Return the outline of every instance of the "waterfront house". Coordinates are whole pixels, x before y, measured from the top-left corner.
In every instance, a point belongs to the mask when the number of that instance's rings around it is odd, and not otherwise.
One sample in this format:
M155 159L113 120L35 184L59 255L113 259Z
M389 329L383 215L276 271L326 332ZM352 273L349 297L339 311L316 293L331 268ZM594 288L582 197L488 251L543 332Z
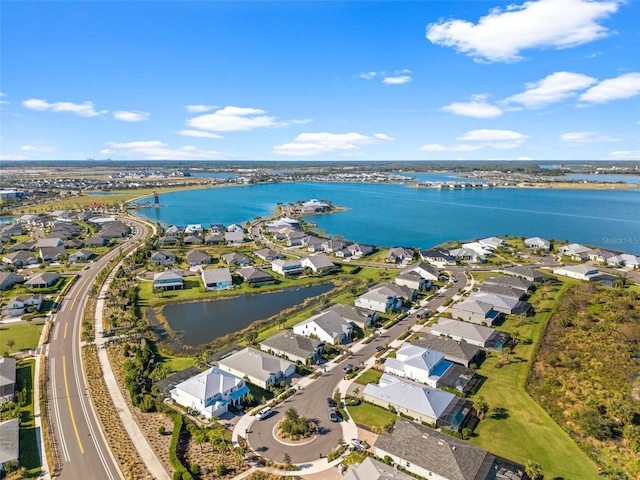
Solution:
M395 292L385 287L379 287L368 291L355 300L355 306L383 313L390 311L394 312L399 310L402 306L402 297L398 296Z
M413 480L413 477L398 470L394 466L383 463L370 457L365 457L362 463L351 463L343 476L343 480Z
M286 277L298 275L302 273L304 269L302 265L300 260L291 260L277 259L271 262L272 270L281 275Z
M198 250L189 251L186 255L187 263L191 266L205 265L211 263L211 256L206 252Z
M275 278L261 268L257 267L243 267L239 269L238 268L237 273L242 276L245 282L251 286L257 286L275 283Z
M453 305L451 309L451 314L454 319L458 319L481 325L493 325L493 323L497 321L500 316L500 312L496 311L491 303L486 302L474 297L469 297L463 301Z
M216 223L214 224L210 224L209 226L209 230L212 234L214 233L221 234L227 230L223 224Z
M316 315L315 315L293 327L293 332L299 335L310 337L314 337L326 343L337 344L345 344L351 341L353 326L334 311L328 310Z
M497 456L477 446L425 426L398 418L391 432L380 435L374 445L374 453L376 457L383 458L389 457L397 466L423 478L438 480L521 480L528 479L524 472L524 467Z
M175 237L170 235L166 235L161 237L158 239L158 245L162 247L170 246L174 246L178 244L179 240Z
M187 408L197 411L199 415L209 419L220 416L227 412L229 406L240 406L249 392L245 380L237 376L217 368L213 367L172 387L169 391L170 397L177 403Z
M38 259L30 252L23 250L17 250L19 251L12 252L5 255L2 259L3 262L14 265L19 268L25 266L29 265L33 265L39 263Z
M14 400L16 380L16 361L13 357L0 357L0 405Z
M230 266L234 265L243 267L251 265L251 260L245 255L241 253L235 252L232 252L221 255L221 259Z
M25 278L21 275L17 274L13 272L0 272L0 291L10 290L14 285L25 282Z
M205 290L210 291L224 290L231 289L233 286L232 277L229 268L216 268L212 269L201 270L201 276Z
M95 255L93 251L86 249L81 249L69 255L68 260L73 263L78 262L86 262Z
M270 262L276 259L282 258L282 255L278 252L269 248L263 248L253 252L259 259Z
M636 269L640 268L640 256L626 253L622 253L608 258L606 261L607 264L614 267L627 267L632 269Z
M218 365L220 369L231 373L242 378L247 378L249 382L254 384L262 388L267 388L271 385L277 385L282 382L286 382L296 371L295 363L286 360L252 348L246 348L218 361Z
M220 244L224 242L225 240L224 233L220 232L216 232L205 236L204 241L205 244L210 245Z
M228 231L224 233L225 242L229 245L234 245L243 243L244 239L244 234L242 230L238 230Z
M393 263L405 265L411 262L414 254L413 250L405 248L398 247L394 247L389 250L385 259L386 263Z
M176 237L183 234L184 232L184 228L180 226L173 225L168 227L165 231L165 235L169 236Z
M335 264L327 257L323 255L318 255L314 256L310 256L302 259L301 264L303 268L309 268L315 273L325 272L336 268Z
M202 225L200 224L190 224L185 227L184 231L185 235L202 235L203 231L204 231Z
M281 356L291 361L314 364L321 358L325 343L323 341L294 333L289 331L284 331L260 343L261 349L276 356Z
M153 286L155 290L175 290L184 288L184 283L183 279L181 275L175 272L171 271L166 271L154 274L153 282Z
M335 256L341 258L348 258L352 257L357 259L357 258L371 254L375 251L375 247L371 245L365 245L357 243L352 243L347 245L341 250L335 252Z
M39 249L39 255L42 261L47 261L58 262L66 256L66 250L61 246L59 247L43 247Z
M159 266L173 266L176 259L176 255L172 252L163 250L159 250L152 253L150 257L150 261L152 265Z
M362 329L366 329L371 327L378 320L379 316L378 312L365 309L354 306L341 304L336 304L327 309L335 312L339 315L346 321Z
M466 262L471 263L482 263L486 262L486 255L481 253L473 249L465 247L450 250L450 254L458 261Z
M324 240L320 238L313 235L310 235L303 238L303 246L307 248L308 251L312 253L323 252L325 251L323 246Z
M11 418L11 419L0 422L0 471L4 469L5 464L9 462L18 462L20 455L19 439L20 439L20 418Z
M530 238L526 238L524 241L525 248L536 250L542 250L546 251L550 250L551 245L549 240L544 239L540 237L534 237Z
M587 252L588 257L590 261L601 263L606 263L611 257L615 257L616 253L604 249L596 248L598 249L593 249Z
M566 255L575 260L584 261L588 259L588 252L593 249L576 243L573 243L559 248L558 252L563 255Z
M450 338L431 335L424 335L416 339L412 340L411 344L424 348L434 350L443 353L445 360L467 367L477 359L480 349L477 345L465 342L457 341Z
M456 257L452 255L446 250L438 247L430 249L421 251L420 255L423 260L432 264L440 268L443 268L449 266L456 266Z
M490 237L478 240L478 243L484 247L492 251L498 248L503 248L509 246L503 239L493 236L495 237Z
M430 331L431 335L448 337L457 341L463 341L484 348L489 348L497 350L501 350L503 345L507 343L509 339L509 335L503 332L499 332L493 328L458 320L444 318L440 318L437 323L433 324Z
M239 232L243 233L244 231L243 227L237 224L232 224L226 227L226 229L227 232Z
M45 272L43 273L37 274L28 279L24 284L29 288L45 288L49 287L53 285L61 278L60 274L53 272Z
M3 315L11 317L17 317L27 313L40 311L43 299L41 294L29 294L14 297L10 299L2 313Z
M363 399L386 409L391 405L399 413L409 416L418 421L432 424L439 428L443 427L458 431L471 411L471 404L466 400L451 393L401 379L393 375L384 373L377 384L370 383L363 389Z

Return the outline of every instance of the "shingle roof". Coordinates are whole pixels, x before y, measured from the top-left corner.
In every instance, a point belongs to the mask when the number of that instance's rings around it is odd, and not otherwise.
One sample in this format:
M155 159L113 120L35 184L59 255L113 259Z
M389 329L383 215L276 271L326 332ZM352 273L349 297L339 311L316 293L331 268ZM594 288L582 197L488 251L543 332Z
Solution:
M237 271L244 279L246 281L250 283L253 282L260 282L274 280L273 276L266 272L262 269L258 267L243 267Z
M364 461L360 464L352 464L342 478L345 480L413 480L413 477L398 470L395 467L387 465L370 457L366 457Z
M307 357L314 353L323 342L304 336L295 334L286 330L264 341L260 344L263 349L276 349L300 357Z
M336 304L327 309L335 312L347 321L353 321L359 323L366 322L373 316L372 312L364 309L349 305L340 304Z
M441 318L438 322L431 327L432 334L437 335L443 334L446 335L452 335L471 340L482 342L486 342L495 332L495 330L491 328L466 322L451 319Z
M313 316L304 322L302 322L298 325L303 325L307 323L314 322L316 325L334 338L341 335L348 334L352 328L350 324L346 321L336 312L331 310L326 311Z
M260 351L250 348L246 348L234 354L219 361L219 365L223 365L252 377L265 381L274 373L284 372L294 364L288 361Z
M465 342L461 342L443 337L431 335L427 335L411 341L412 344L444 353L448 359L457 358L465 360L468 363L477 355L480 350L478 346Z
M482 284L487 285L491 284L498 285L504 285L520 289L527 290L532 287L532 282L528 280L521 278L510 276L500 275L487 277Z

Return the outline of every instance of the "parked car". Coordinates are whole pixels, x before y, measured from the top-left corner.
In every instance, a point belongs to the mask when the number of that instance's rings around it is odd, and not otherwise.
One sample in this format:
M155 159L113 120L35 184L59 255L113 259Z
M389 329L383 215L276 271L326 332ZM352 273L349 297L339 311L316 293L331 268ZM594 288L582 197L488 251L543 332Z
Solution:
M335 407L336 405L335 400L334 402L333 398L327 398L327 402L329 407Z
M268 418L273 412L273 411L270 407L266 407L260 411L256 415L256 419L258 420L262 420Z
M359 449L365 448L364 445L365 445L363 440L357 438L353 438L352 440L351 438L350 445L353 447Z
M377 352L380 352L384 350L385 348L385 347L381 345L377 345L379 346L375 346L377 347L375 348Z
M343 372L347 374L351 373L353 371L354 367L354 365L350 363L343 368Z
M329 408L328 411L329 417L332 422L338 422L339 419L337 411L335 408Z

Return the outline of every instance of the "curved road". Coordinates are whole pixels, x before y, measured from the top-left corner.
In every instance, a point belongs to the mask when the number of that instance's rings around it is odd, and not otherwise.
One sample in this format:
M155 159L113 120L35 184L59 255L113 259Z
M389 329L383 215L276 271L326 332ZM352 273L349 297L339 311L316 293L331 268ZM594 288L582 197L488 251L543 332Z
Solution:
M64 298L55 317L50 336L47 354L48 360L48 386L49 414L59 458L60 479L105 479L114 480L123 478L117 465L103 436L88 393L81 356L81 340L82 318L86 298L91 287L100 271L105 268L110 260L146 236L148 229L141 223L127 220L127 223L136 225L135 234L118 247L112 250L91 264L79 277Z

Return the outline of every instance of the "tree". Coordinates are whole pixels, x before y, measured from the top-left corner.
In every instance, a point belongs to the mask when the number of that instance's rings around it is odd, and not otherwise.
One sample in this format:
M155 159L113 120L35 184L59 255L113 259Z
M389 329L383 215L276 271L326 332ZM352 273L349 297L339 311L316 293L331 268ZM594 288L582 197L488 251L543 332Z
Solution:
M291 468L292 464L292 460L289 454L288 453L284 453L283 456L283 463L285 467L285 469L289 470Z
M353 392L353 394L355 397L359 397L360 391L359 387L356 387Z
M15 344L15 340L11 338L6 341L6 345L10 348L8 349L12 349Z
M525 468L525 472L531 480L539 480L542 476L542 468L538 463L531 460L528 460Z
M509 362L509 355L511 354L512 350L510 347L503 347L501 351L501 358L503 363L508 364Z
M246 341L250 344L252 344L256 341L258 336L258 332L254 330L250 330L250 331L245 332L244 336Z
M280 317L277 319L277 323L279 327L281 330L285 328L286 324L286 318L282 317Z
M245 397L245 400L247 404L251 404L255 401L255 397L252 392L248 392Z
M285 412L285 418L291 421L297 421L300 417L300 416L295 408L291 407Z
M477 413L478 418L482 420L488 411L489 407L488 403L482 395L480 395L474 399L474 407Z

